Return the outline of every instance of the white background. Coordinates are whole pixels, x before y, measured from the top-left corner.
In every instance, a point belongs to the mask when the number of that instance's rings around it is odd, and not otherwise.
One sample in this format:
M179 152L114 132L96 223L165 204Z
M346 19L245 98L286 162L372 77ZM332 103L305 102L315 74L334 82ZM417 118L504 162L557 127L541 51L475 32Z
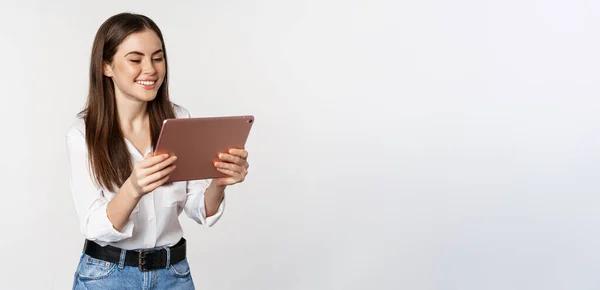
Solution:
M86 100L90 50L96 30L109 16L124 11L147 14L162 28L168 50L172 99L196 116L254 114L257 119L248 141L251 169L247 181L230 188L225 216L212 228L202 228L182 215L195 285L202 289L474 289L600 289L600 101L597 94L600 74L600 2L579 0L439 1L276 1L145 1L3 1L0 10L0 119L1 123L0 282L1 289L70 289L83 242L68 185L65 133Z

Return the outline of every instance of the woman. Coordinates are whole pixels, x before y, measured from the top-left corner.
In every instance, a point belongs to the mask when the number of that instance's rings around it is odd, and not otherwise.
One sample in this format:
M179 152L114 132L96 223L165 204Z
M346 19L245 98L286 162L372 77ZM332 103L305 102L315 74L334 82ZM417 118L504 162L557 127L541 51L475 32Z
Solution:
M157 141L163 120L167 118L190 118L188 111L170 102L168 94L167 61L166 51L161 31L151 19L142 15L123 13L109 18L99 29L94 40L91 58L89 95L86 108L68 131L66 138L69 160L71 189L82 232L87 240L75 275L73 289L195 289L186 257L186 244L178 218L182 211L201 225L212 226L223 213L225 187L244 181L247 174L247 151L234 149L219 154L220 162L215 163L215 168L229 177L217 179L167 183L170 174L176 166L176 156L150 154Z

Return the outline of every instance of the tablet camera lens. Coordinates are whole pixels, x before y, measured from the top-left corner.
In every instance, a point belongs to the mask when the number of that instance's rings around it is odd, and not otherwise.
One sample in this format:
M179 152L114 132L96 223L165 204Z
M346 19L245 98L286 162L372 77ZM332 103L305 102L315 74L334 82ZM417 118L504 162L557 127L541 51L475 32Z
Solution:
M251 119L247 122L252 123L254 121Z

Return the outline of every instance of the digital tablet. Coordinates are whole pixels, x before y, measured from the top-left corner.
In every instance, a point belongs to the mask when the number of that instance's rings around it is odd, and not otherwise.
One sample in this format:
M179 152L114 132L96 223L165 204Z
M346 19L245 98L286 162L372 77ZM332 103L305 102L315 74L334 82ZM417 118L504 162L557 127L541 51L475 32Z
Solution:
M230 148L243 149L254 121L254 116L248 115L246 116L208 117L198 118L189 118L167 119L163 123L154 154L157 155L166 153L177 156L176 168L170 175L168 182L182 181L226 177L227 175L218 171L214 166L214 161L219 161L218 153L229 153Z

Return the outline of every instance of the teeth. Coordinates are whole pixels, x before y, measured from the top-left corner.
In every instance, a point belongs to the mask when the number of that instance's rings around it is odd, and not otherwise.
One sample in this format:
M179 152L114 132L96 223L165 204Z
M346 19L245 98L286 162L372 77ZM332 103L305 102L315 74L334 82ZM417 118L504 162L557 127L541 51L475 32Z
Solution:
M152 85L156 82L154 81L137 81L138 84L145 85Z

